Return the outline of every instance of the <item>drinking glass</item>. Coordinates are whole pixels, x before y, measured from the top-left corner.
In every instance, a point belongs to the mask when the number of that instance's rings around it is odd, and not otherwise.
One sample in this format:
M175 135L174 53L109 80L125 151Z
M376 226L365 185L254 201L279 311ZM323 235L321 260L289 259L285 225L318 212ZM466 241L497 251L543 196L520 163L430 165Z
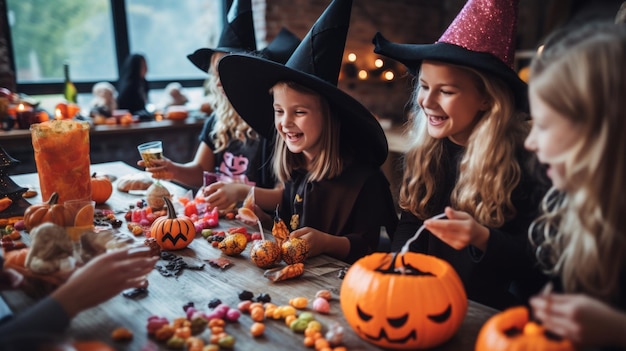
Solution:
M138 150L144 162L146 167L155 167L156 165L150 161L157 159L161 159L163 156L163 150L162 141L153 141L138 145ZM168 179L168 176L172 176L166 171L153 171L153 177L157 179Z
M39 179L42 199L47 202L53 192L57 192L59 196L58 203L63 204L66 200L91 198L90 154L89 133L89 123L72 120L52 120L31 125L32 142L37 170Z
M81 237L86 233L94 230L95 202L88 198L84 199L79 199L66 201L64 204L65 209L67 210L72 221L66 228L68 234L74 245L74 255L80 263L80 260L82 248L81 243Z
M151 160L156 159L161 159L163 154L162 141L154 141L141 144L137 147L140 154L147 167L151 167L155 165L151 163Z

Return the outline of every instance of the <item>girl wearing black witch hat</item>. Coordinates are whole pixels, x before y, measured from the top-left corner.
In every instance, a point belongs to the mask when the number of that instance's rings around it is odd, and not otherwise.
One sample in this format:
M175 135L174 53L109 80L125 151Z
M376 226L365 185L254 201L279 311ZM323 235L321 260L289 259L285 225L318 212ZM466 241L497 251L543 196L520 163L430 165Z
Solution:
M266 210L272 210L279 204L279 214L292 230L291 237L303 237L310 245L309 256L327 254L351 263L377 248L381 226L386 226L391 234L397 220L388 182L379 167L387 157L387 143L382 129L372 114L354 98L336 87L349 23L352 2L347 0L334 0L314 25L285 65L246 55L229 55L221 60L218 67L225 93L237 111L260 134L275 141L273 160L274 172L285 188L272 190L255 188L254 195L257 205Z
M548 187L536 179L529 164L535 160L523 149L523 141L529 130L528 115L524 111L527 105L527 88L512 69L514 49L513 40L516 33L517 0L470 0L437 43L420 45L391 43L379 34L374 38L375 52L388 56L406 65L417 81L413 99L414 116L411 122L414 141L405 156L405 167L399 202L402 211L399 225L392 243L392 250L399 250L423 223L427 230L409 247L413 251L430 254L448 260L460 275L469 298L493 307L502 308L520 303L544 281L539 271L533 271L531 254L526 232L537 212L540 199ZM530 278L535 272L539 278L537 286L530 287L528 292L514 290L513 282ZM448 219L428 219L442 212Z
M184 184L198 188L204 186L204 172L217 172L217 178L226 182L235 182L243 184L246 189L255 185L261 187L273 187L276 181L267 165L270 155L268 141L259 136L236 112L222 91L220 77L217 71L217 62L228 53L254 53L279 62L285 62L300 42L296 36L284 28L264 50L257 51L250 0L236 0L231 6L228 17L229 22L225 25L216 48L200 48L187 57L198 68L209 75L207 82L209 103L213 112L206 121L200 134L200 144L193 160L183 164L173 162L166 158L155 162L159 166L146 169L155 177L176 180ZM209 205L224 208L242 200L235 192L226 192L221 186L221 182L203 189ZM143 161L139 161L138 166L144 166Z

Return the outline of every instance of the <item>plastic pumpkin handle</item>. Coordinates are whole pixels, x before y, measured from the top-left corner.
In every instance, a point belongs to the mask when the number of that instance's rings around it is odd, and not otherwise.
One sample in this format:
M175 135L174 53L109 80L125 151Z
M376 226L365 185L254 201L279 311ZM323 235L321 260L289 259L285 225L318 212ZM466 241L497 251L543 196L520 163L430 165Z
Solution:
M421 233L425 228L426 227L422 224L418 230L416 231L415 235L406 242L400 251L400 254L405 254L409 251L409 247L411 243L418 239ZM445 213L441 213L439 214L434 216L430 218L430 220L437 219L445 217Z

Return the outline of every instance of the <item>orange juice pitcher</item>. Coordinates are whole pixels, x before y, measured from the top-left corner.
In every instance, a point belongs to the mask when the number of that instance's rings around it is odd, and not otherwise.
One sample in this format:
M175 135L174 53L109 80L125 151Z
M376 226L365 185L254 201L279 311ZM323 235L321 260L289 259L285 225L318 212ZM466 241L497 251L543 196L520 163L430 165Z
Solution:
M30 126L36 165L39 179L42 198L47 201L53 192L57 192L59 196L59 203L76 199L91 199L89 123L72 120L52 120Z

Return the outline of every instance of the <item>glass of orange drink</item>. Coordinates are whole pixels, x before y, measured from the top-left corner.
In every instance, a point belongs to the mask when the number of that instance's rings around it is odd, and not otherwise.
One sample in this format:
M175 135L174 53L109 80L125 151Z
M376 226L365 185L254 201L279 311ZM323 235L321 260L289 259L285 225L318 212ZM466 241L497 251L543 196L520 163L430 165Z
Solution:
M41 194L44 201L50 198L53 192L57 192L59 196L58 203L63 204L66 200L91 198L90 160L89 123L72 120L52 120L32 125L30 127L36 165L39 178Z

